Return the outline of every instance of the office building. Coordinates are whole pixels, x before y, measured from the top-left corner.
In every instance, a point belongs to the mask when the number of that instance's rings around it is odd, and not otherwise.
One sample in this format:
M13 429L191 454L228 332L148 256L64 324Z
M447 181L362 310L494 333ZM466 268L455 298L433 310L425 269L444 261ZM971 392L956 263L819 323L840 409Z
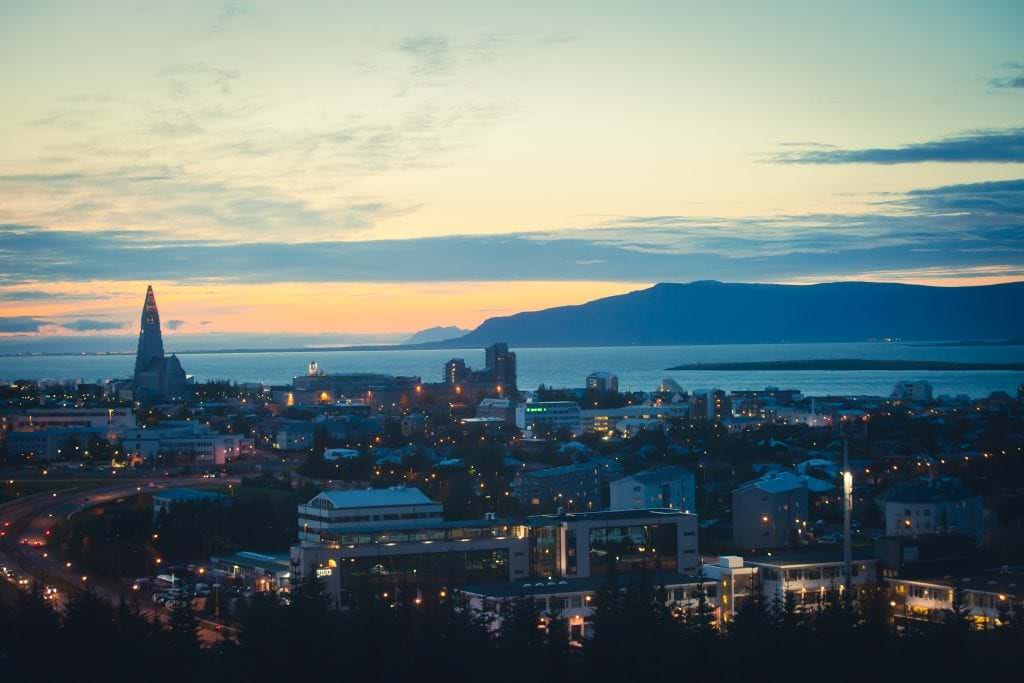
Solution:
M528 430L532 432L543 431L556 432L563 429L575 436L582 433L582 415L579 405L572 401L550 401L546 402L531 402L516 404L516 425L519 429Z
M622 509L669 508L692 512L696 512L695 476L690 470L680 467L665 467L640 472L617 480L611 481L609 485L610 495L609 508L615 510Z
M694 576L698 569L696 517L676 510L637 510L543 515L509 520L490 519L445 522L438 519L384 522L321 533L319 541L305 540L291 549L293 573L298 576L313 574L322 580L329 595L339 596L343 590L367 583L380 586L413 585L436 588L464 585L498 585L535 580L584 579L618 573L624 576L635 570Z
M153 290L150 285L147 290L141 317L139 338L132 387L134 399L139 402L150 402L164 400L179 400L185 398L187 387L187 378L176 355L165 356L158 310Z
M422 525L425 520L441 521L442 517L442 505L431 500L418 489L410 487L393 487L384 489L344 490L324 491L306 503L298 505L298 518L299 538L303 540L321 540L321 534L346 529L355 529L376 527L389 522L411 522Z
M16 431L9 432L5 438L4 444L9 457L15 457L30 461L47 461L86 458L85 452L94 440L104 440L115 443L118 435L107 427L49 427L44 429Z
M768 549L785 547L795 543L806 524L808 512L808 492L806 483L799 477L787 472L773 472L743 484L732 492L733 539L737 548L752 549Z

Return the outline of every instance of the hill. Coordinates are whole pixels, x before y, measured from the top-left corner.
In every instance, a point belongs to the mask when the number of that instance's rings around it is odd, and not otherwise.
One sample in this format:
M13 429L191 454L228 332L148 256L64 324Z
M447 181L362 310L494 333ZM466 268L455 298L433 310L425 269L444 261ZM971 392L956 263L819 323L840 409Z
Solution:
M417 332L401 343L409 345L446 341L460 337L468 333L470 331L454 326L437 326Z
M801 286L701 281L683 284L669 283L581 304L488 319L473 331L457 339L444 342L443 346L473 348L503 340L513 346L600 346L805 342L845 342L890 339L917 341L1013 339L1024 337L1024 282L970 287L939 287L883 283L843 282Z

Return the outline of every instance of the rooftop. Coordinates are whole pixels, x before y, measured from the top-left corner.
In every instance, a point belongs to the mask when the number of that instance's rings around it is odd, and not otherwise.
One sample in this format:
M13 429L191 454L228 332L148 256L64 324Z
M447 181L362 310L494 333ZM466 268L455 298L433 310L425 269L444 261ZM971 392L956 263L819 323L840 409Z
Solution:
M693 478L693 473L683 467L665 467L656 469L638 472L625 478L630 479L646 484L658 484L678 480L684 478Z
M838 563L843 562L843 550L840 545L833 546L817 546L809 548L778 553L774 551L770 556L766 555L744 558L746 563L751 565L792 566L815 564ZM868 546L852 547L852 560L856 561L875 560L876 555L873 547Z
M767 493L781 493L801 488L806 486L803 480L798 476L788 472L771 472L759 478L745 483L736 488L733 492L744 492L753 489L757 489Z
M951 576L943 576L938 578L918 579L907 580L917 583L954 587L958 585L967 590L1018 596L1024 595L1024 567L1017 566L979 572L961 577Z
M971 498L977 495L966 487L961 480L951 477L930 479L924 478L895 485L885 496L886 502L911 503L932 503Z
M376 507L424 505L436 504L418 489L411 487L393 487L380 489L346 490L342 491L336 490L320 492L313 500L326 499L332 508L337 509Z

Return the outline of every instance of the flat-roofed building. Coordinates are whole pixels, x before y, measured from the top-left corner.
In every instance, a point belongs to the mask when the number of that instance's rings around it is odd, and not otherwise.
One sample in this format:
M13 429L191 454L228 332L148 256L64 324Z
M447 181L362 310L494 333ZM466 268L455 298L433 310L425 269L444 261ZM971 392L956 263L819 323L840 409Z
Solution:
M952 477L924 478L898 484L884 496L886 536L912 536L943 533L962 534L979 538L983 530L984 512L981 497L968 489L961 480Z
M593 636L593 619L597 591L609 588L609 577L530 579L522 581L468 585L458 590L468 598L470 607L487 618L492 629L500 628L504 612L510 602L531 598L544 619L561 618L567 623L569 641L578 644ZM650 576L652 584L664 592L665 603L678 617L697 608L699 596L702 591L716 619L720 618L717 581L706 577L662 572ZM619 575L615 580L624 591L633 577Z
M322 492L306 503L298 505L298 527L300 540L319 541L323 532L335 532L341 529L371 528L387 522L407 522L422 523L426 520L441 521L443 511L443 504L432 501L417 488L407 487L394 487L384 489L340 490Z
M553 431L565 429L575 436L582 433L581 411L579 405L572 401L542 401L516 404L516 425L519 429L534 431L541 429Z
M303 576L311 573L321 579L329 593L335 596L357 584L442 586L492 584L536 579L581 578L618 574L623 576L638 570L693 575L698 572L696 516L666 509L542 515L524 518L463 521L427 520L383 523L321 532L319 541L305 540L291 549L294 575Z
M747 558L746 563L759 569L761 589L766 600L783 602L787 600L798 610L816 609L826 603L837 590L841 595L845 590L846 581L842 547L812 547L805 549ZM873 548L858 547L853 549L851 567L850 586L855 596L864 586L876 584L879 577L878 562Z
M933 578L887 578L895 617L898 622L902 620L931 621L941 622L948 618L948 614L954 605L955 591L960 589L962 602L976 628L983 629L1002 624L1012 612L1024 609L1024 567L1005 567L1001 569Z

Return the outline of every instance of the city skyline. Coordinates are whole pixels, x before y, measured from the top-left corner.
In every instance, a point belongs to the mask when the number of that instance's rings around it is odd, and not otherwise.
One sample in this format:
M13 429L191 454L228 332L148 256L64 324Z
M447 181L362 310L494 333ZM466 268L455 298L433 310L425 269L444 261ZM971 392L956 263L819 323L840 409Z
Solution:
M86 335L132 335L139 294L151 282L160 292L167 335L249 335L267 331L346 342L387 341L437 324L472 328L488 317L591 300L664 282L702 280L803 283L850 279L954 285L1006 282L1024 278L1024 61L1018 35L1024 12L1018 3L867 5L821 9L794 2L771 6L646 3L638 11L586 5L487 7L449 3L444 12L406 3L353 7L230 1L141 9L128 3L13 4L0 10L0 82L7 106L0 128L0 336L26 339Z

